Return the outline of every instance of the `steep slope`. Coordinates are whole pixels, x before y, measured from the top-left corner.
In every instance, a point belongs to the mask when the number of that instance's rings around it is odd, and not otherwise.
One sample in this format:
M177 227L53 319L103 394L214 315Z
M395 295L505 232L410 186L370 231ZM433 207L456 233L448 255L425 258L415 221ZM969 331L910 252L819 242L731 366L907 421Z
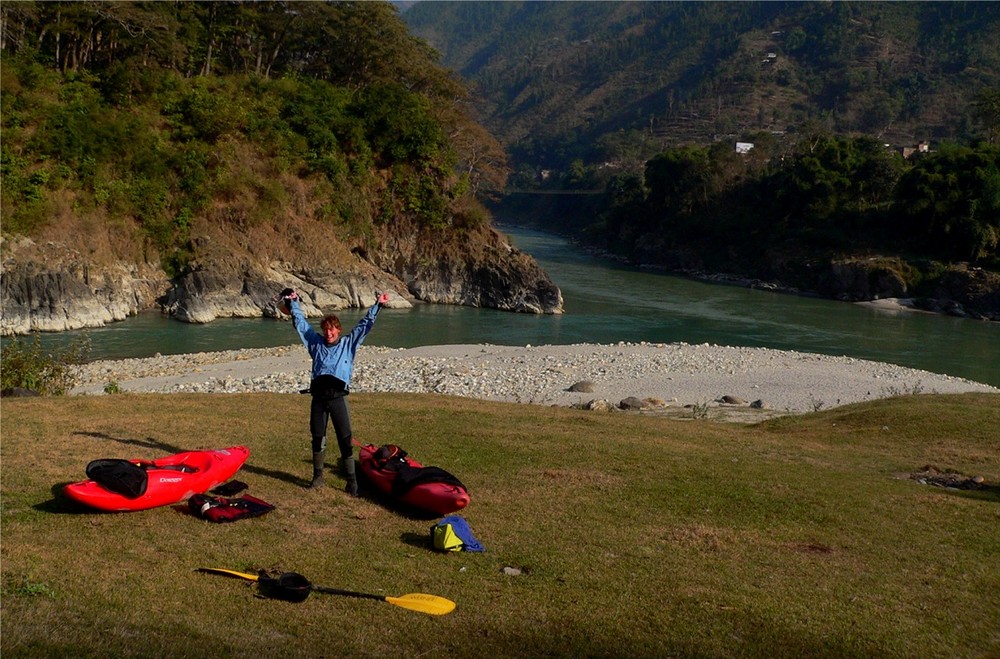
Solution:
M464 88L424 43L412 37L388 3L226 3L5 3L0 7L2 111L3 262L0 271L3 334L95 326L155 307L184 322L202 323L229 316L250 317L277 313L270 297L290 284L307 294L306 312L370 304L379 290L394 290L393 305L407 305L414 301L477 305L530 313L560 313L561 293L534 261L508 246L475 196L482 180L502 181L507 172L497 143L463 111Z
M413 4L402 16L412 30L442 53L442 62L460 72L476 91L481 120L509 149L517 165L564 168L576 157L588 162L641 160L663 148L685 143L707 143L720 136L740 136L760 131L789 132L816 121L838 134L870 134L895 144L968 137L978 130L969 105L979 89L1000 86L1000 4L969 2L876 3L722 2L490 2L456 3L427 0Z
M123 258L125 251L107 249L104 231L86 236L86 229L66 220L35 239L5 236L0 246L3 255L0 278L3 308L0 335L102 326L149 309L157 309L182 322L203 323L226 317L275 317L279 312L271 298L288 285L303 292L306 315L318 316L327 310L369 306L380 291L392 291L390 307L406 307L418 302L479 306L524 313L562 313L561 291L531 257L518 251L495 228L485 224L462 231L424 228L404 222L374 229L362 237L347 235L308 215L274 218L268 223L236 229L204 220L194 223L190 259L183 272L170 276L156 258ZM79 237L67 243L65 233Z

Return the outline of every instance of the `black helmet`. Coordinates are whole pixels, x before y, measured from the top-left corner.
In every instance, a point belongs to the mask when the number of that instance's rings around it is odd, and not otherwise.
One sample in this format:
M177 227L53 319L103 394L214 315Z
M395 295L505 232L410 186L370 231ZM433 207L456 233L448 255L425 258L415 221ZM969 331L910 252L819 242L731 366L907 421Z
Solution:
M258 577L258 589L260 594L265 597L293 602L300 602L306 599L312 588L311 582L302 575L294 572L284 572L276 578L268 576L266 572L261 570Z

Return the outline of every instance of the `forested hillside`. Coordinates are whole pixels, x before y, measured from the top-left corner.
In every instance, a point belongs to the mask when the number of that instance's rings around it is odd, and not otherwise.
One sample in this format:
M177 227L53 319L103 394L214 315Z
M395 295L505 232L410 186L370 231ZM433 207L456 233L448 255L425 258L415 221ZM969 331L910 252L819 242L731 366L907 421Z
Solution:
M514 164L533 176L541 168L567 169L575 158L586 164L605 162L637 168L658 151L688 144L706 145L722 138L737 140L763 132L789 135L815 124L836 135L869 136L900 147L924 141L965 141L986 134L972 103L978 91L1000 85L1000 2L444 2L421 0L402 14L412 30L441 52L443 63L457 70L473 87L484 124L509 148Z
M269 289L291 279L316 290L315 305L358 305L381 285L424 300L513 308L523 286L540 285L520 311L558 310L558 291L530 259L512 252L493 228L476 194L484 183L501 188L506 174L503 149L464 109L465 85L437 61L437 53L411 35L391 4L380 2L6 2L0 5L2 36L2 204L4 247L4 332L38 326L38 315L62 317L65 300L92 296L95 305L142 309L154 295L162 309L191 322L206 322L216 316L266 313Z
M635 264L686 272L726 273L729 279L847 299L926 296L925 307L1000 319L1000 94L1000 3L708 2L501 2L445 3L422 0L403 14L415 33L427 39L471 83L482 119L507 147L515 171L498 212L559 231Z
M455 222L453 202L474 189L483 176L496 175L489 160L470 155L491 148L490 140L455 104L464 93L461 83L435 62L435 54L409 35L390 5L379 3L295 3L293 11L284 3L4 3L4 141L4 229L30 231L51 220L52 193L63 190L78 211L94 207L113 220L136 219L144 237L160 249L182 247L193 222L225 198L244 198L244 204L216 218L233 223L255 223L281 211L288 201L279 178L289 175L328 186L322 212L333 224L363 225L401 213L432 227ZM453 132L469 136L464 142L448 139ZM477 221L475 214L457 214L460 220Z

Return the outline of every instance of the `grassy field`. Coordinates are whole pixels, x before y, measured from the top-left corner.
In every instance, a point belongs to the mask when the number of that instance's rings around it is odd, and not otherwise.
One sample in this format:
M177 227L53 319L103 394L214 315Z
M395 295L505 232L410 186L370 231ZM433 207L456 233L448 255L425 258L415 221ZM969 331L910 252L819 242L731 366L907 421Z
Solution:
M420 395L357 394L350 396L356 437L365 443L397 443L422 462L450 470L468 486L473 501L463 513L487 553L438 553L428 546L430 519L414 518L371 498L349 499L335 474L321 492L302 489L311 474L306 397L295 395L124 395L3 400L2 409L2 650L3 657L267 657L760 656L1000 657L1000 405L996 395L920 395L867 403L749 425L611 414ZM175 451L247 445L253 453L237 477L277 509L263 517L224 524L205 522L173 506L132 513L103 514L77 509L60 495L63 484L84 478L85 464L100 457L155 458ZM196 572L198 567L298 571L319 585L393 596L419 591L455 600L458 608L447 616L429 616L376 601L314 593L301 604L259 598L251 582ZM928 465L986 479L984 489L970 491L937 488L906 477Z

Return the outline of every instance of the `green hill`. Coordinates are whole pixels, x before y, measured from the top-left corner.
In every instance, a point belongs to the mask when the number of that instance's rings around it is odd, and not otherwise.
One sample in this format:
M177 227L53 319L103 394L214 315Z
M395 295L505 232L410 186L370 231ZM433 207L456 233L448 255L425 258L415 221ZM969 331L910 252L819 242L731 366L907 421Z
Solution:
M182 268L192 225L203 219L235 227L258 224L294 205L288 179L297 179L308 188L315 214L350 233L399 217L429 228L452 224L455 214L475 224L475 211L460 212L486 169L469 163L469 150L489 140L458 107L464 86L436 62L434 53L410 35L389 4L365 3L355 6L303 2L293 10L280 3L56 3L9 3L4 5L3 111L4 230L38 234L46 223L56 222L64 233L72 219L123 222L126 234L137 230L143 241L172 253ZM476 136L463 143L448 138L457 131ZM59 201L73 210L58 214Z
M402 15L412 30L442 53L442 62L460 73L474 88L483 123L508 147L517 165L564 169L577 157L588 163L637 163L666 148L689 143L707 144L722 136L735 138L764 131L788 134L814 122L839 135L871 135L885 142L907 146L921 141L964 140L983 133L970 104L981 89L1000 86L1000 4L969 2L488 2L463 3L424 1L413 4Z
M493 228L478 195L482 187L503 188L507 168L501 147L464 108L465 87L405 25L389 3L178 2L174 3L11 2L2 4L2 204L4 252L2 333L64 329L103 323L155 305L179 319L205 323L218 316L267 314L270 295L291 283L314 292L316 306L356 306L387 287L421 300L493 307L537 311L559 310L558 291L528 256L515 254ZM541 283L546 301L534 305L535 291L523 296L521 282Z
M570 234L596 249L614 253L632 263L684 272L728 273L731 279L848 300L921 296L924 308L1000 319L1000 278L995 271L1000 239L1000 93L1000 5L995 3L495 2L459 3L417 2L402 15L415 33L427 39L471 85L484 123L508 149L514 174L498 213Z

